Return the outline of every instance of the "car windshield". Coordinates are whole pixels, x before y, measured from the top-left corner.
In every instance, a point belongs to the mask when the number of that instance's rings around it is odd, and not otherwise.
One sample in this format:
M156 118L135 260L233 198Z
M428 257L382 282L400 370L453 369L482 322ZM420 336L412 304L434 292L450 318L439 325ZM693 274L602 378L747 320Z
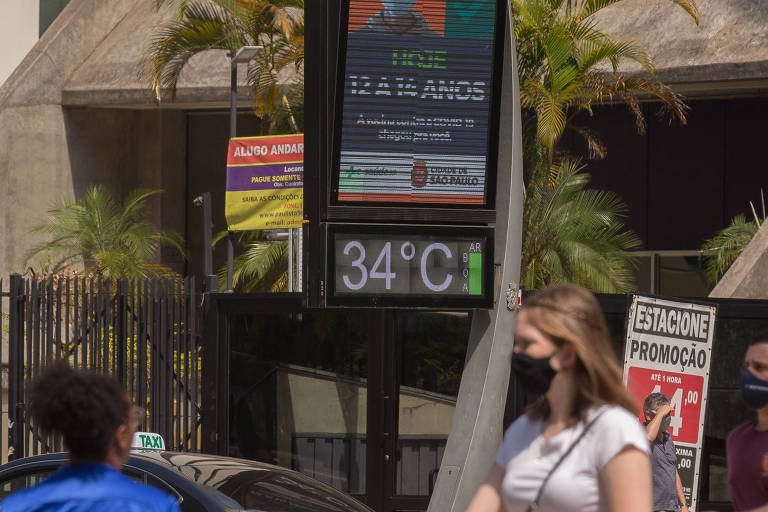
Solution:
M235 501L246 510L264 512L372 512L368 508L341 492L299 473L264 464L238 459L213 456L164 452L144 456L156 462L165 464L194 482L222 493Z

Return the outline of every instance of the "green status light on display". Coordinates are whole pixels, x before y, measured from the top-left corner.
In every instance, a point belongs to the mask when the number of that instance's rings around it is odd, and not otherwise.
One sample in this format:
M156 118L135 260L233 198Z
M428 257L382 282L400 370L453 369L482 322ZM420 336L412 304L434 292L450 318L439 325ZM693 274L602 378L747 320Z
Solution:
M482 253L469 253L469 295L482 295Z

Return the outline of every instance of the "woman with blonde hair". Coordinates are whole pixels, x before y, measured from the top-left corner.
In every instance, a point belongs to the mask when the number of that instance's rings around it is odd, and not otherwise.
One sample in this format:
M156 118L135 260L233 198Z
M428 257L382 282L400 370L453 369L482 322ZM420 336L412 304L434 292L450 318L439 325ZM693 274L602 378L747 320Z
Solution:
M621 373L611 345L605 320L596 298L588 290L572 285L555 285L540 291L527 299L517 316L511 368L519 386L540 397L508 429L486 482L479 488L468 508L468 512L510 512L536 510L559 512L587 512L596 511L649 512L652 507L651 476L648 441L635 415L636 404L622 383Z

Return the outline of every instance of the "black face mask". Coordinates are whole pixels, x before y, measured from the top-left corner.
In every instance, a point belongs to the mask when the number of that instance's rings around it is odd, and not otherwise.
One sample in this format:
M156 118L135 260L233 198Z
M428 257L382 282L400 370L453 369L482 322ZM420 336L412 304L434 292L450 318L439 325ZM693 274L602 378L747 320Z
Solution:
M667 416L662 419L659 430L659 432L665 432L669 429L671 422L671 416Z
M513 353L510 364L512 373L516 376L518 384L528 392L537 396L542 395L548 391L551 383L557 372L550 365L550 361L551 357L538 358L534 358L522 353Z
M748 369L744 368L742 372L741 387L741 394L744 401L750 409L757 410L762 408L768 404L768 381L762 380L755 376Z

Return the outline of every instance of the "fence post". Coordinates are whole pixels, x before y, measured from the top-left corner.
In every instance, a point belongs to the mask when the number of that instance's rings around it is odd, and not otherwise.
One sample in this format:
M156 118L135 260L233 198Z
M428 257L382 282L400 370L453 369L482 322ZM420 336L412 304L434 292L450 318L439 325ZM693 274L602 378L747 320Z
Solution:
M10 461L23 456L23 438L22 433L23 411L24 405L22 401L24 381L23 369L24 347L24 318L25 304L24 281L21 275L12 273L10 280L9 321L8 415L9 420L8 437L8 444L9 448L8 459Z
M203 312L202 369L202 404L201 411L202 445L202 453L227 454L228 427L227 423L228 379L227 367L228 351L226 340L226 333L222 333L223 324L222 313L219 301L220 294L204 293Z
M127 316L127 302L128 284L126 279L121 279L117 281L116 296L116 315L117 315L115 328L116 336L113 342L116 355L116 362L117 378L121 385L127 390L126 352L128 347L126 318Z

